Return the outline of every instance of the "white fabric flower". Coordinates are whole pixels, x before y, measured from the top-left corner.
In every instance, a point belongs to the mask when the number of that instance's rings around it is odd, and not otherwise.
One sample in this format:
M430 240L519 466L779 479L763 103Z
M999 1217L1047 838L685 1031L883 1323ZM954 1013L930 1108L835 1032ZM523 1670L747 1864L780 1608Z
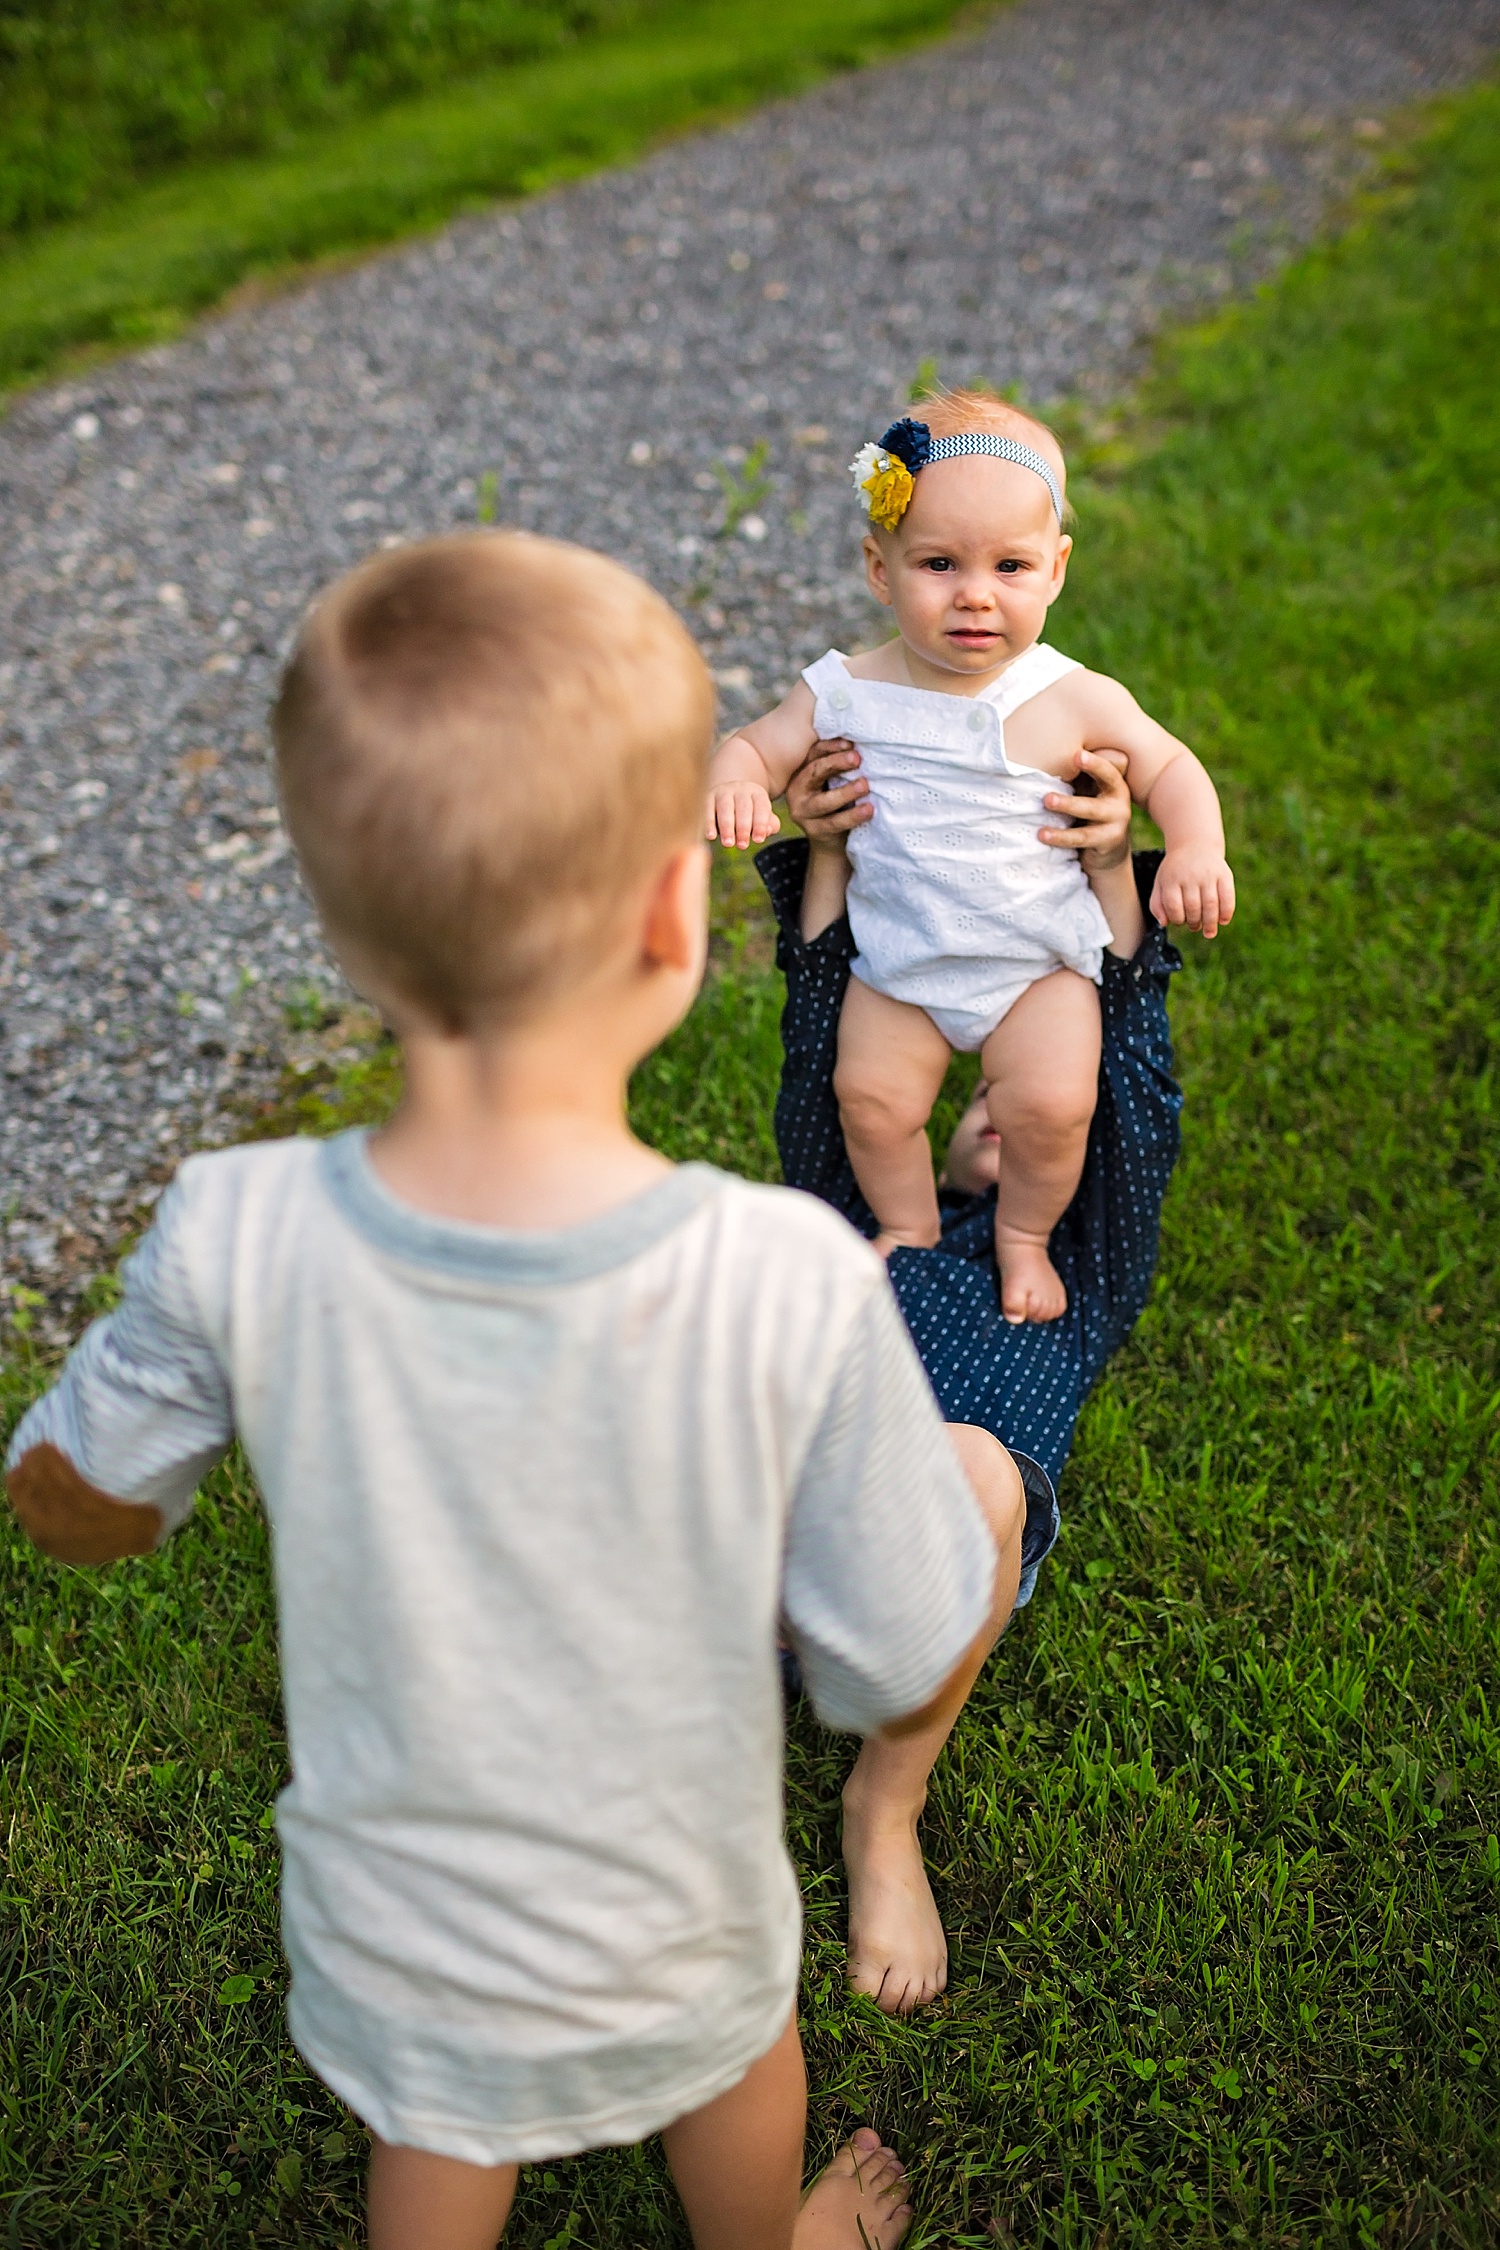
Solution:
M888 467L890 458L878 444L872 441L863 446L849 466L859 500L866 513L870 513L873 493L869 489L880 472Z

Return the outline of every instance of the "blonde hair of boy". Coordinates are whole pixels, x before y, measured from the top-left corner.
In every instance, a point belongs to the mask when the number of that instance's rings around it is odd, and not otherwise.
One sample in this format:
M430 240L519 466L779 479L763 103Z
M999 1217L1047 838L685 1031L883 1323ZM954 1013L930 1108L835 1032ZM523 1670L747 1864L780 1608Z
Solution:
M533 1013L608 943L625 904L677 842L696 835L714 720L714 687L697 647L665 601L623 568L582 548L514 534L474 533L438 538L375 557L336 582L311 610L272 715L286 821L328 929L379 996L397 998L452 1033Z

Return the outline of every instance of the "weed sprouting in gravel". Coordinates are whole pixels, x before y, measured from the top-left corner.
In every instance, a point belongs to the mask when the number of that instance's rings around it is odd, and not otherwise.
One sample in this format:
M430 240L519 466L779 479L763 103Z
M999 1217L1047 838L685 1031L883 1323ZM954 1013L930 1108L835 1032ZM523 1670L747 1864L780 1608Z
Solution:
M941 386L937 359L929 355L922 358L907 388L907 403L916 404L937 394Z
M338 1014L338 1003L323 986L309 980L295 984L288 989L283 999L282 1012L289 1029L295 1032L315 1032L333 1022Z
M741 462L715 462L712 470L724 494L724 508L717 536L727 539L742 527L747 527L770 489L770 481L767 469L769 442L763 437L751 447Z

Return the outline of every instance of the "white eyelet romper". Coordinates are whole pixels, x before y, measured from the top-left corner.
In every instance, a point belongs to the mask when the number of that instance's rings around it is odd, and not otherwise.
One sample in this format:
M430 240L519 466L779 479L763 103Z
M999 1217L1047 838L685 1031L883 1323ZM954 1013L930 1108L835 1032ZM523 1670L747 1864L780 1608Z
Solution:
M1038 643L1015 659L994 685L972 699L852 677L840 652L830 651L802 674L816 697L815 724L819 737L847 737L859 750L875 817L850 831L848 912L858 952L851 971L873 990L922 1007L956 1051L976 1052L1028 987L1060 966L1099 982L1110 928L1075 855L1039 842L1036 830L1053 822L1042 799L1067 784L1040 770L1010 763L1004 747L1004 718L1078 665Z

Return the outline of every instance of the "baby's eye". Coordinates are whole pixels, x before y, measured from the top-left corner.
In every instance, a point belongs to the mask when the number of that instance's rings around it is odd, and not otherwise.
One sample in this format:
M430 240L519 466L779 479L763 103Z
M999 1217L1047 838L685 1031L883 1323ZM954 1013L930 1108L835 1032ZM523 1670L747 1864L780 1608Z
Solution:
M1010 558L1000 561L996 567L1001 574L1012 575L1019 573L1025 567L1019 559Z
M940 557L928 558L922 566L930 571L940 573L950 573L955 567L950 558Z

